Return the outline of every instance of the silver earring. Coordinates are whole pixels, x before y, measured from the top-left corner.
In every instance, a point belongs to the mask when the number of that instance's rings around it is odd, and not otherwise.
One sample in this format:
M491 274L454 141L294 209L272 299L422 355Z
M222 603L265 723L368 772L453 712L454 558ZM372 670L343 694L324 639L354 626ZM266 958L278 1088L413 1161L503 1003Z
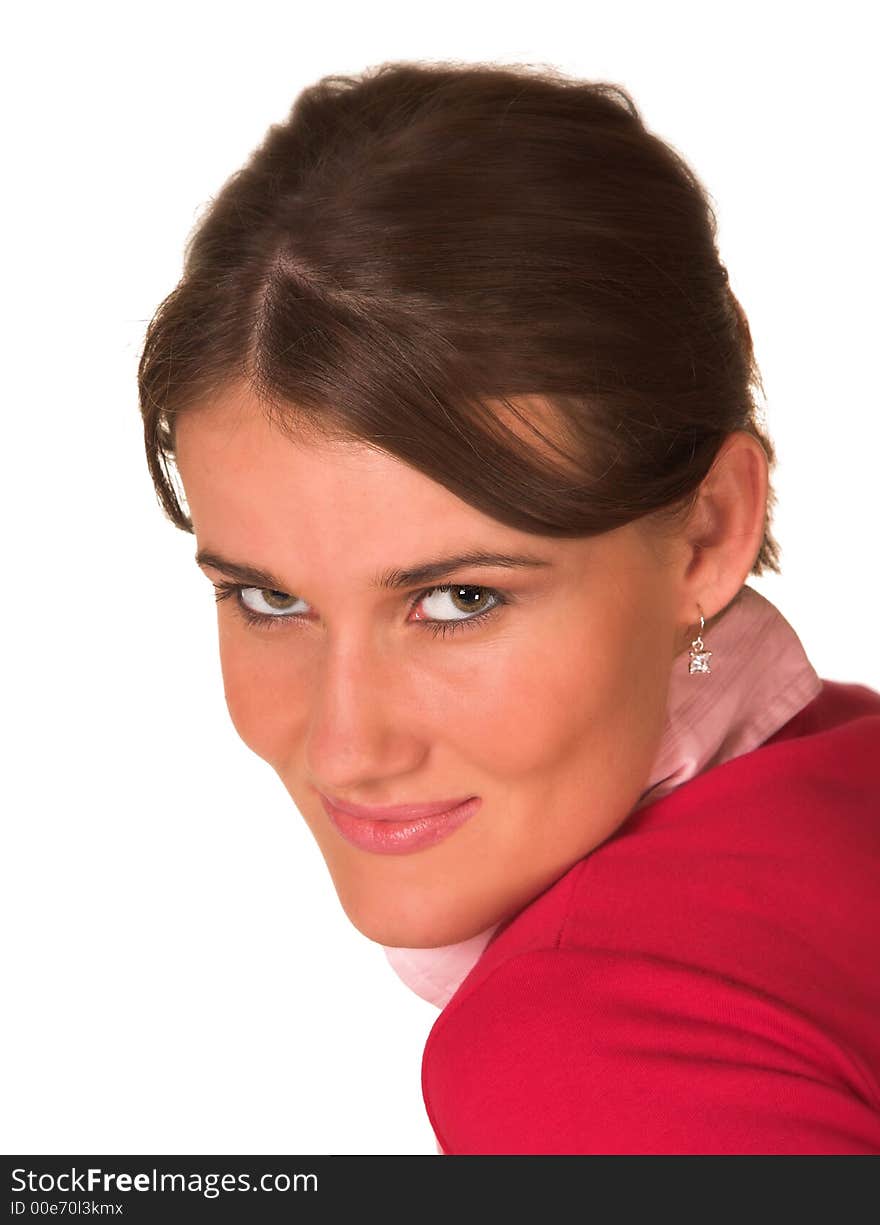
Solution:
M706 650L701 636L705 623L704 618L700 609L700 629L696 637L692 642L689 654L689 674L701 673L710 674L711 670L708 661L713 652Z

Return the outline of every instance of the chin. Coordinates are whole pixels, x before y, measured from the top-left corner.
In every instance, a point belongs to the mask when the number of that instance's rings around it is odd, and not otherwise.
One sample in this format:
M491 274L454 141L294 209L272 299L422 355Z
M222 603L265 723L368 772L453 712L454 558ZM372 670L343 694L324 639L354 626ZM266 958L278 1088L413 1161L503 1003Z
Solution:
M434 948L459 943L479 934L499 921L500 917L484 912L473 914L443 912L435 915L429 912L409 913L390 907L386 898L383 904L370 907L339 897L345 913L355 928L371 941L384 946L403 948Z

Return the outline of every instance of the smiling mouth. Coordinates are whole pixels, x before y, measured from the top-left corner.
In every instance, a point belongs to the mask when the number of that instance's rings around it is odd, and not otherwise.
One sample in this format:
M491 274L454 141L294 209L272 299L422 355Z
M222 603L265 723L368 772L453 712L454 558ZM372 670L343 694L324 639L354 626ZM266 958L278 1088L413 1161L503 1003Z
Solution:
M457 808L468 800L478 798L473 796L467 796L429 803L416 803L376 806L358 805L343 801L319 792L322 799L333 807L336 811L352 817L376 821L392 821L396 822L411 821L437 816Z
M332 825L346 841L360 850L380 854L407 854L428 848L450 836L476 813L482 802L481 797L471 797L444 811L405 820L377 819L354 816L335 808L327 798L321 795L322 803Z

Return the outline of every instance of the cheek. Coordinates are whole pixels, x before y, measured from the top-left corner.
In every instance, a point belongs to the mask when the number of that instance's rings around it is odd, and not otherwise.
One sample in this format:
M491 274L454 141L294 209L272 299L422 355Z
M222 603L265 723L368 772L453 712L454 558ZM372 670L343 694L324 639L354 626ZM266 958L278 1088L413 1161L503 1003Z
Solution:
M655 724L657 707L664 709L669 671L668 630L663 615L647 616L632 609L645 606L623 592L619 598L566 610L542 641L542 647L524 655L534 729L566 727L581 735L586 725L600 738L638 736L642 723Z
M297 665L294 651L283 652L269 642L256 640L234 627L220 627L219 650L225 699L230 718L239 737L256 755L275 767L290 759L291 751L304 731L308 715L308 693L302 667Z

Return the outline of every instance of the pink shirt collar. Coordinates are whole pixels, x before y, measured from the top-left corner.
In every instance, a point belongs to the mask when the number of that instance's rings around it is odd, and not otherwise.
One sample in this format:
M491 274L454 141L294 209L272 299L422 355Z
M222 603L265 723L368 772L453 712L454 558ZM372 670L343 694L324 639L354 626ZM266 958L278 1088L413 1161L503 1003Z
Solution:
M710 677L688 674L686 653L676 661L670 688L665 728L649 781L634 811L670 792L695 775L758 747L816 696L823 684L809 661L797 634L774 605L752 588L745 586L716 623L704 631L707 648L713 652ZM435 948L405 948L382 946L394 971L417 995L442 1009L478 959L496 929L497 924L464 941Z

